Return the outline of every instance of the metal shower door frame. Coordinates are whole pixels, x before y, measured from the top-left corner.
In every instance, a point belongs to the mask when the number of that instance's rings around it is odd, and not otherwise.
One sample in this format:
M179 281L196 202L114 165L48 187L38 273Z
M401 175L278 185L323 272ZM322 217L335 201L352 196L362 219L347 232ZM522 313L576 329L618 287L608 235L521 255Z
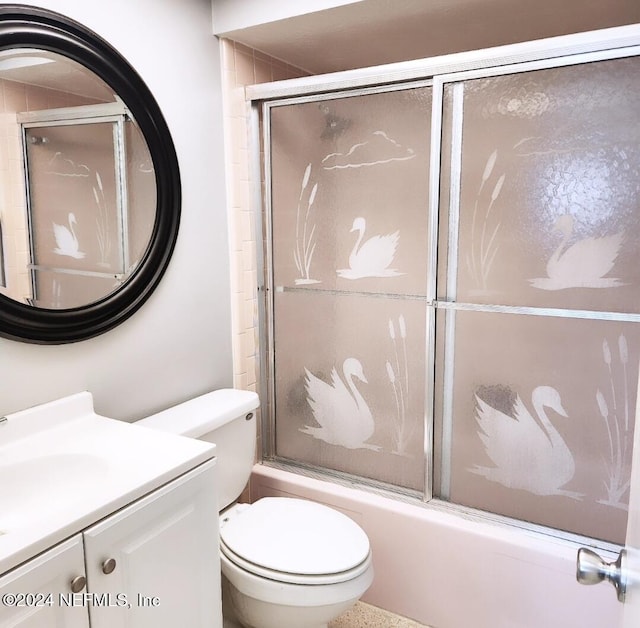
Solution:
M426 59L250 86L246 87L246 95L251 104L250 135L252 155L251 174L255 215L258 268L258 301L260 332L260 386L263 400L262 431L264 463L352 486L355 478L347 474L282 462L274 459L275 447L274 419L275 415L273 381L268 375L273 373L273 289L271 238L271 194L268 120L271 107L336 98L415 87L420 81L433 83L432 97L429 220L429 258L433 272L429 277L426 359L430 358L426 388L425 428L426 490L421 500L366 481L360 481L361 488L442 510L459 513L468 518L492 522L615 552L618 545L451 503L433 496L434 433L433 406L435 391L435 365L433 356L437 312L452 320L457 311L519 312L523 314L640 322L640 314L564 310L459 303L437 299L435 262L438 255L438 217L440 212L442 109L445 86L468 80L640 55L640 25L626 26ZM460 169L459 155L454 157L452 152L452 168L449 193L453 204L449 216L449 262L457 251L458 200ZM453 141L461 142L462 109L459 102L454 116ZM442 437L441 449L445 458L439 465L444 468L451 444L451 433L444 430ZM453 364L450 358L444 365L443 387L451 386ZM455 294L455 273L448 273L447 295ZM448 490L448 477L441 479L441 494L446 497ZM452 332L445 340L450 348L455 339ZM264 165L259 156L264 150Z

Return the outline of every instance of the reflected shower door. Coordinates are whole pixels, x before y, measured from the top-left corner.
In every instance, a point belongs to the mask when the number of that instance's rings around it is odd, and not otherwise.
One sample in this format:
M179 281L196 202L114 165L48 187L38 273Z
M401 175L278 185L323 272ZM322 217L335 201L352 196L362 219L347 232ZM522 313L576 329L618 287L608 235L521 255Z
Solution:
M93 302L105 296L118 287L127 266L126 225L123 215L122 173L119 164L119 145L117 125L114 121L92 123L29 127L24 129L25 154L28 188L28 212L30 236L33 304L45 308L68 308Z

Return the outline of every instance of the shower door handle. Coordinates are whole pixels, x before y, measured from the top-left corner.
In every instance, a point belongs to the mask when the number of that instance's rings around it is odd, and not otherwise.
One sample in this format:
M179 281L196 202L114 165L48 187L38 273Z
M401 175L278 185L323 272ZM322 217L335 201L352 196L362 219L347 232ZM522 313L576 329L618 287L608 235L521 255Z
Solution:
M620 602L624 602L626 590L626 551L622 549L616 561L608 563L601 558L598 554L587 548L583 548L578 549L576 575L577 581L581 584L588 585L597 584L605 580L610 582L615 588L617 593L617 597Z

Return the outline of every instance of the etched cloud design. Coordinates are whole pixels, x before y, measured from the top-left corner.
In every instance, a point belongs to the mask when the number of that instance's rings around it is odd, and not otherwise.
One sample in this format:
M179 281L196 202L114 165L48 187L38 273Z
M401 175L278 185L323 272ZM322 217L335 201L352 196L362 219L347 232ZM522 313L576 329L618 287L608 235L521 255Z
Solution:
M550 107L550 99L544 92L538 91L530 91L524 88L520 88L515 90L511 90L500 99L497 107L499 114L523 118L532 118L537 117L545 113Z
M384 131L374 131L369 139L355 144L346 152L342 153L338 152L328 154L322 161L322 167L326 170L356 168L372 166L397 161L402 161L413 159L416 155L414 150L404 146L390 137Z
M88 177L90 173L90 168L83 164L79 164L68 158L66 158L62 152L58 151L48 163L47 166L47 173L60 176L75 177Z

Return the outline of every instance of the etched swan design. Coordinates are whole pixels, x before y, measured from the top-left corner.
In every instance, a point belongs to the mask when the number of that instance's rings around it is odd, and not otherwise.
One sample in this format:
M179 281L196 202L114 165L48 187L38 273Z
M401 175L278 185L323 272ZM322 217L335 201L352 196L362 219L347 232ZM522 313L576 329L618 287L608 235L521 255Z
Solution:
M405 274L389 267L394 258L399 239L399 231L382 236L377 235L370 238L362 244L367 223L363 217L359 217L354 220L350 233L358 231L357 239L349 258L349 268L337 270L338 276L349 279L355 279L367 277L392 277Z
M356 358L346 358L342 368L344 381L340 378L334 366L331 372L331 384L327 383L317 377L305 368L305 386L307 394L307 400L319 427L306 426L299 431L330 444L342 446L349 449L365 448L379 450L377 446L365 443L373 434L375 426L371 411L354 383L354 378L367 384L361 363Z
M531 401L538 420L527 410L519 395L514 404L514 416L512 417L489 405L476 395L476 419L479 429L478 434L494 467L483 467L478 465L468 470L507 487L525 490L537 495L562 495L578 499L582 495L560 488L573 478L575 471L574 458L565 441L550 421L545 409L549 409L563 417L567 417L557 390L549 386L539 386L533 390Z
M57 247L52 251L57 254L72 257L77 259L81 259L85 257L85 253L79 250L79 242L73 226L77 223L74 213L68 213L68 227L66 226L53 223L54 235Z
M588 288L599 288L616 287L624 284L618 279L603 277L612 270L623 240L623 232L608 236L596 238L591 237L579 240L567 248L567 244L573 232L573 217L567 214L559 217L553 228L562 234L562 240L547 263L547 277L530 279L530 283L534 287L546 290L558 290L577 287Z

